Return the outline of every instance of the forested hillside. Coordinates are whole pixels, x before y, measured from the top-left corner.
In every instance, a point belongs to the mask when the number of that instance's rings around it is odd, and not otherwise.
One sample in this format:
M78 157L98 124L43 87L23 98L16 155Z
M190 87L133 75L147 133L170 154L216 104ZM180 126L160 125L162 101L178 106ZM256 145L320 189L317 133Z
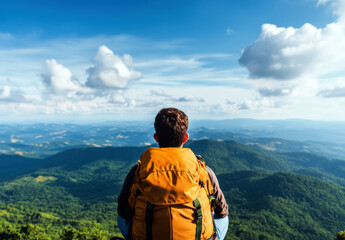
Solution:
M226 174L222 174L218 176L221 185L230 207L230 226L228 234L228 239L303 239L307 240L314 239L332 239L337 232L344 228L345 206L345 189L341 186L312 177L298 174L285 173L265 174L254 171L242 171Z
M233 141L225 142L204 140L189 142L186 146L204 157L208 165L213 168L217 175L230 207L230 224L227 239L330 239L338 232L344 228L345 210L345 195L343 187L329 181L344 183L343 167L345 162L341 160L333 160L305 153L268 153ZM18 231L29 222L35 226L34 231L52 239L61 239L69 234L71 239L79 234L101 236L105 239L118 234L116 219L116 200L127 172L135 164L146 147L108 147L106 148L85 148L68 150L44 159L19 158L4 155L0 156L0 164L11 166L9 171L3 171L0 190L0 220L3 227L8 226L6 231ZM291 172L308 174L313 176L297 174Z

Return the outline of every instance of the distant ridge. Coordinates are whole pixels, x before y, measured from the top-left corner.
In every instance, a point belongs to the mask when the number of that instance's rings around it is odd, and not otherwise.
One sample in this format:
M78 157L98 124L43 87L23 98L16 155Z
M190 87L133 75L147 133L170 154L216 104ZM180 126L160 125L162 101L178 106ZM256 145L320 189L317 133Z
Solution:
M94 161L102 160L119 161L127 163L132 163L139 160L140 154L148 147L105 147L101 148L95 147L85 147L81 148L66 150L45 159L42 167L46 168L59 166L72 169L79 168L84 165L90 163Z
M298 119L274 120L243 119L242 119L228 119L224 120L201 120L192 122L191 125L193 128L204 127L216 130L230 131L234 133L250 133L251 136L256 137L274 137L297 141L306 141L329 142L337 144L345 144L345 136L344 132L345 126L345 121L317 121Z
M190 147L194 152L196 154L202 155L206 162L215 172L219 173L233 171L246 170L253 169L265 171L285 171L289 170L289 166L285 163L277 158L273 154L261 151L255 148L238 143L234 141L221 141L203 140L195 141L187 142L186 147Z
M224 173L236 171L251 170L259 170L263 172L296 172L330 180L345 185L345 160L335 160L313 154L302 152L277 153L273 152L262 151L255 147L250 146L233 141L199 140L197 141L188 141L184 146L192 149L195 154L202 155L208 165L217 173ZM66 150L59 153L43 159L28 158L15 155L0 155L0 172L3 179L32 172L41 168L43 169L57 167L69 170L77 169L81 167L101 160L106 161L120 162L125 164L129 167L137 163L141 154L150 146L144 147L86 147Z
M24 174L29 173L35 170L40 167L43 161L42 159L29 158L17 155L14 155L0 154L0 178L1 180L5 180L9 178Z

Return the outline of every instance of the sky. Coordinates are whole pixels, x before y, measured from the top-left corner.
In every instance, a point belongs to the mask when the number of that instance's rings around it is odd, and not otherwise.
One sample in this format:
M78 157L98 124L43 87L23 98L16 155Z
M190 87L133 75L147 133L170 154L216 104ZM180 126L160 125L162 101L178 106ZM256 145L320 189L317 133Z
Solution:
M336 121L345 121L345 0L251 0L235 1L221 0L217 1L197 0L184 1L176 0L99 0L95 1L87 0L30 0L0 0L0 123L27 122L65 122L136 121L152 119L162 107L176 107L186 112L190 119L221 119L244 118L267 119L302 119Z

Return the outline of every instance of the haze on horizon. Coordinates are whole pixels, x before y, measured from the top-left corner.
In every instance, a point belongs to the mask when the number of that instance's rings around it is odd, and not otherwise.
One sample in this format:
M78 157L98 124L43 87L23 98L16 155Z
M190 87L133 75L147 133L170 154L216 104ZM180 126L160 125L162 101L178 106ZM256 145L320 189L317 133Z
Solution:
M222 0L215 3L208 1L132 1L86 0L81 4L75 1L16 0L0 2L0 123L53 122L86 122L123 121L127 120L136 121L152 119L160 108L173 106L184 110L191 119L229 119L242 118L265 119L302 119L336 121L345 121L345 16L345 0L259 1L252 0L240 1L230 1Z

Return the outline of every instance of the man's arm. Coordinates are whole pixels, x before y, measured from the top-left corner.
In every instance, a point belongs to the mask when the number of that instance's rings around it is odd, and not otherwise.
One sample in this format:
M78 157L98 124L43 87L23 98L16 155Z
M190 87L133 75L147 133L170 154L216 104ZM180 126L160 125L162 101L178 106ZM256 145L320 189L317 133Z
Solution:
M214 210L217 217L223 218L227 216L228 216L228 206L227 204L224 196L221 189L220 188L218 180L215 174L212 169L207 166L206 165L206 169L210 178L211 183L214 189L214 195L216 199L216 205Z
M117 209L118 215L122 217L123 218L125 218L125 209L128 202L128 198L129 198L131 192L131 188L133 184L134 175L138 165L134 165L127 175L124 181L124 183L120 193L118 197L118 205Z

